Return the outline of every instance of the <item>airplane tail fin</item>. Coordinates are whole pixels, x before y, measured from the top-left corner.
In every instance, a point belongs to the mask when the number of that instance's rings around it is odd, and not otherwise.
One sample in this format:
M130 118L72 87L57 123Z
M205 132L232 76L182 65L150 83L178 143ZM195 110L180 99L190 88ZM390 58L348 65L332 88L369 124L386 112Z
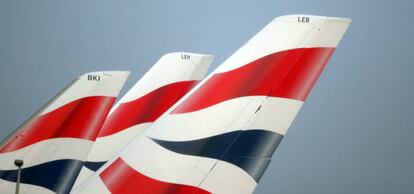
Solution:
M5 193L13 193L14 191L17 172L14 162L15 159L22 159L24 163L21 174L21 182L24 186L21 187L20 193L25 194L56 192L57 193L67 193L69 192L82 165L103 123L123 85L129 75L129 72L119 71L105 71L103 72L93 72L82 75L77 78L19 128L15 132L2 142L0 149L0 190Z
M306 15L289 15L276 18L257 34L196 87L170 112L164 115L147 130L124 149L118 157L98 171L96 175L79 187L75 193L147 193L159 194L174 193L208 193L221 194L232 193L243 194L252 193L268 165L275 150L285 134L351 22L351 19Z
M166 111L197 84L205 75L213 59L213 55L180 52L166 54L125 94L112 109L105 122L82 170L75 184L75 187L82 182L107 161L113 157L127 144L147 128Z

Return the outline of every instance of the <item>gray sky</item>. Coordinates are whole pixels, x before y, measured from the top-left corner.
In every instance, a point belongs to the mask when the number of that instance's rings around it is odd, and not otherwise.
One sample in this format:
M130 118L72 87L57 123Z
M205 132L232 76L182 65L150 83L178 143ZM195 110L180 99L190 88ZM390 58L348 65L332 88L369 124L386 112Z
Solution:
M301 0L247 1L209 0L204 2L191 0L161 1L89 1L73 0L69 1L45 0L30 1L16 0L1 0L0 8L0 138L5 137L58 92L77 75L96 70L129 70L133 72L126 86L128 88L141 77L160 56L170 51L188 51L216 54L214 68L222 62L273 18L281 15L297 13L349 17L353 18L353 23L292 126L276 152L272 162L258 186L256 194L281 193L286 194L311 194L414 194L414 128L412 122L414 118L414 63L414 30L413 1L407 0L380 1L342 0Z

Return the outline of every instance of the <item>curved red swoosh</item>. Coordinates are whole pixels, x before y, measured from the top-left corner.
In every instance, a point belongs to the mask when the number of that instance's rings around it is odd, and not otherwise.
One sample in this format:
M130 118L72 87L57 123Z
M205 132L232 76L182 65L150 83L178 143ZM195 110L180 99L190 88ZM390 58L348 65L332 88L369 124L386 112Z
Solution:
M120 157L107 168L100 175L101 178L106 186L112 194L178 194L211 194L209 192L197 187L186 185L177 184L160 181L149 177L142 174L136 171L132 168L127 165Z
M99 132L99 137L108 136L119 132L135 125L147 122L153 122L157 119L199 82L194 80L192 81L186 81L178 82L166 85L154 90L147 94L135 100L128 102L120 104L110 115L105 122L100 133Z
M14 151L38 142L49 139L65 137L68 138L76 138L90 140L94 141L109 111L115 101L115 97L101 96L94 96L92 97L87 97L76 100L69 103L43 115L34 118L24 125L4 146L0 148L0 153L4 153Z
M221 102L235 98L246 96L267 96L287 98L304 101L309 93L333 52L336 48L299 48L297 49L287 50L268 55L236 69L221 73L215 74L188 98L175 109L172 113L186 113L206 108Z

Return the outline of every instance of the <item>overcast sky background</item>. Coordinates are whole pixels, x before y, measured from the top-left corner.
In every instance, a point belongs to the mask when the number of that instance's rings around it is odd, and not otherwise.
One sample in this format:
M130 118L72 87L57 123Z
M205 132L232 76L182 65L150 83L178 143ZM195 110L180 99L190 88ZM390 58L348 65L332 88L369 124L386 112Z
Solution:
M132 74L125 88L131 87L156 61L163 54L173 51L187 51L216 54L212 70L216 67L270 21L279 15L299 13L347 17L353 18L353 22L344 38L274 156L271 164L258 186L256 194L280 193L285 194L414 194L414 128L412 123L414 119L414 54L414 17L413 13L414 1L406 0L363 1L359 0L304 0L244 1L214 0L198 1L191 0L165 1L95 1L73 0L67 1L47 0L26 1L20 0L0 0L0 138L4 138L56 94L75 77L86 72L100 70L131 70Z

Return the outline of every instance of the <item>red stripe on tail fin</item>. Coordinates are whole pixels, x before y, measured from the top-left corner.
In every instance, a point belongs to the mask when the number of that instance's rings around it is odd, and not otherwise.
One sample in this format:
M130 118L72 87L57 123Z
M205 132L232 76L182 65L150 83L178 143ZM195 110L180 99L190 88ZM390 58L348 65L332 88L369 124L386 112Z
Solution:
M263 57L243 66L231 71L215 74L187 99L176 108L172 113L186 113L195 111L206 108L230 99L246 96L268 96L288 98L297 100L304 101L326 64L335 49L333 48L300 48L279 52Z
M108 136L126 129L135 125L147 122L153 122L166 111L176 102L190 90L199 81L183 81L166 85L155 90L133 101L123 103L112 112L105 122L99 135L99 137Z
M103 123L115 100L115 97L101 96L95 96L93 97L87 97L73 101L46 114L36 117L23 126L19 133L14 136L10 141L0 148L0 153L4 153L14 151L19 149L47 139L67 137L68 138L76 138L90 140L94 141Z
M113 194L175 194L210 194L210 192L204 190L196 187L185 185L170 183L157 180L146 176L133 169L126 164L121 158L119 158L111 164L107 169L100 174L100 176L106 186L111 192Z

